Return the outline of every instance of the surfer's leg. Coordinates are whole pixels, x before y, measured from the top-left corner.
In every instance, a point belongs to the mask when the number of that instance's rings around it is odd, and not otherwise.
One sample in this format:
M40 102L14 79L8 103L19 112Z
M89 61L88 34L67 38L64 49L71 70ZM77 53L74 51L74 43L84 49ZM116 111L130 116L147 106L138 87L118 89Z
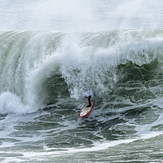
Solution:
M88 97L89 105L86 107L90 107L91 105L91 99L90 101L91 97L91 96Z

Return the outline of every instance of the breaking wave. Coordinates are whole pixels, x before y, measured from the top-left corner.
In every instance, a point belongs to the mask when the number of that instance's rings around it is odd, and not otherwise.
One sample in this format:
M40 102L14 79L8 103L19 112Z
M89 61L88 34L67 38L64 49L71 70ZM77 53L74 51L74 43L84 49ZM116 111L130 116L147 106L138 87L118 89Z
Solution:
M1 80L0 85L0 89L1 113L15 112L18 113L29 113L45 107L49 104L55 103L60 100L72 98L79 100L82 96L83 87L86 87L96 92L98 98L106 103L111 100L123 98L127 99L133 103L145 103L146 100L153 99L162 96L162 88L163 82L162 77L163 61L162 57L163 49L163 29L156 29L154 30L114 30L97 32L77 33L65 33L42 31L19 31L1 32L0 35L0 76Z

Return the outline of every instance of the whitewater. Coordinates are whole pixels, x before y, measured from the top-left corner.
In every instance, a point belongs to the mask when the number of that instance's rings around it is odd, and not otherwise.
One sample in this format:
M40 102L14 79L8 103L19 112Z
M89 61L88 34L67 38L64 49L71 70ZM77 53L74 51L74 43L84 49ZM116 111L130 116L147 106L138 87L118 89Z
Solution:
M6 0L8 1L0 1L0 121L0 162L120 162L163 162L163 156L163 80L163 26L162 28L163 5L161 0L139 0L135 1L123 0L119 2L118 0L99 0L79 1L75 0L69 1L64 0L46 1L41 0L14 1ZM86 100L83 96L83 91L84 87L96 93L95 100L95 107L89 116L83 118L79 118L79 113Z

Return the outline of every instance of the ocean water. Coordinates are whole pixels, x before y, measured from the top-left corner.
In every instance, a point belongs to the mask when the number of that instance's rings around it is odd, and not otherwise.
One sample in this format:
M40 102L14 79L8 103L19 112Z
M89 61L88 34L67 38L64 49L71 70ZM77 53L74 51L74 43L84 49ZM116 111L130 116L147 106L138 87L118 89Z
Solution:
M75 0L69 1L64 0L46 1L40 0L14 1L9 0L0 2L0 121L0 162L87 162L129 162L133 163L156 162L163 162L163 29L162 25L163 5L161 0L140 0L134 1L124 0L120 1L116 0L99 0L79 1ZM82 118L79 117L79 113L86 100L83 96L83 89L85 87L95 92L95 107L89 116Z

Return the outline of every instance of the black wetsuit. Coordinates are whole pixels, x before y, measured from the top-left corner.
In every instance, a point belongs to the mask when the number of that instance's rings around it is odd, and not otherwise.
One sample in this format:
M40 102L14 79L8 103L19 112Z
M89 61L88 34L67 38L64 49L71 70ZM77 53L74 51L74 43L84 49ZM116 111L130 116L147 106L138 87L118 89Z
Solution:
M91 106L91 102L90 98L91 100L91 95L85 98L89 99L87 100L89 101L89 105L86 107L90 107Z
M91 100L92 96L90 92L85 90L84 93L84 95L87 99L89 103L87 107L90 107L91 105Z

